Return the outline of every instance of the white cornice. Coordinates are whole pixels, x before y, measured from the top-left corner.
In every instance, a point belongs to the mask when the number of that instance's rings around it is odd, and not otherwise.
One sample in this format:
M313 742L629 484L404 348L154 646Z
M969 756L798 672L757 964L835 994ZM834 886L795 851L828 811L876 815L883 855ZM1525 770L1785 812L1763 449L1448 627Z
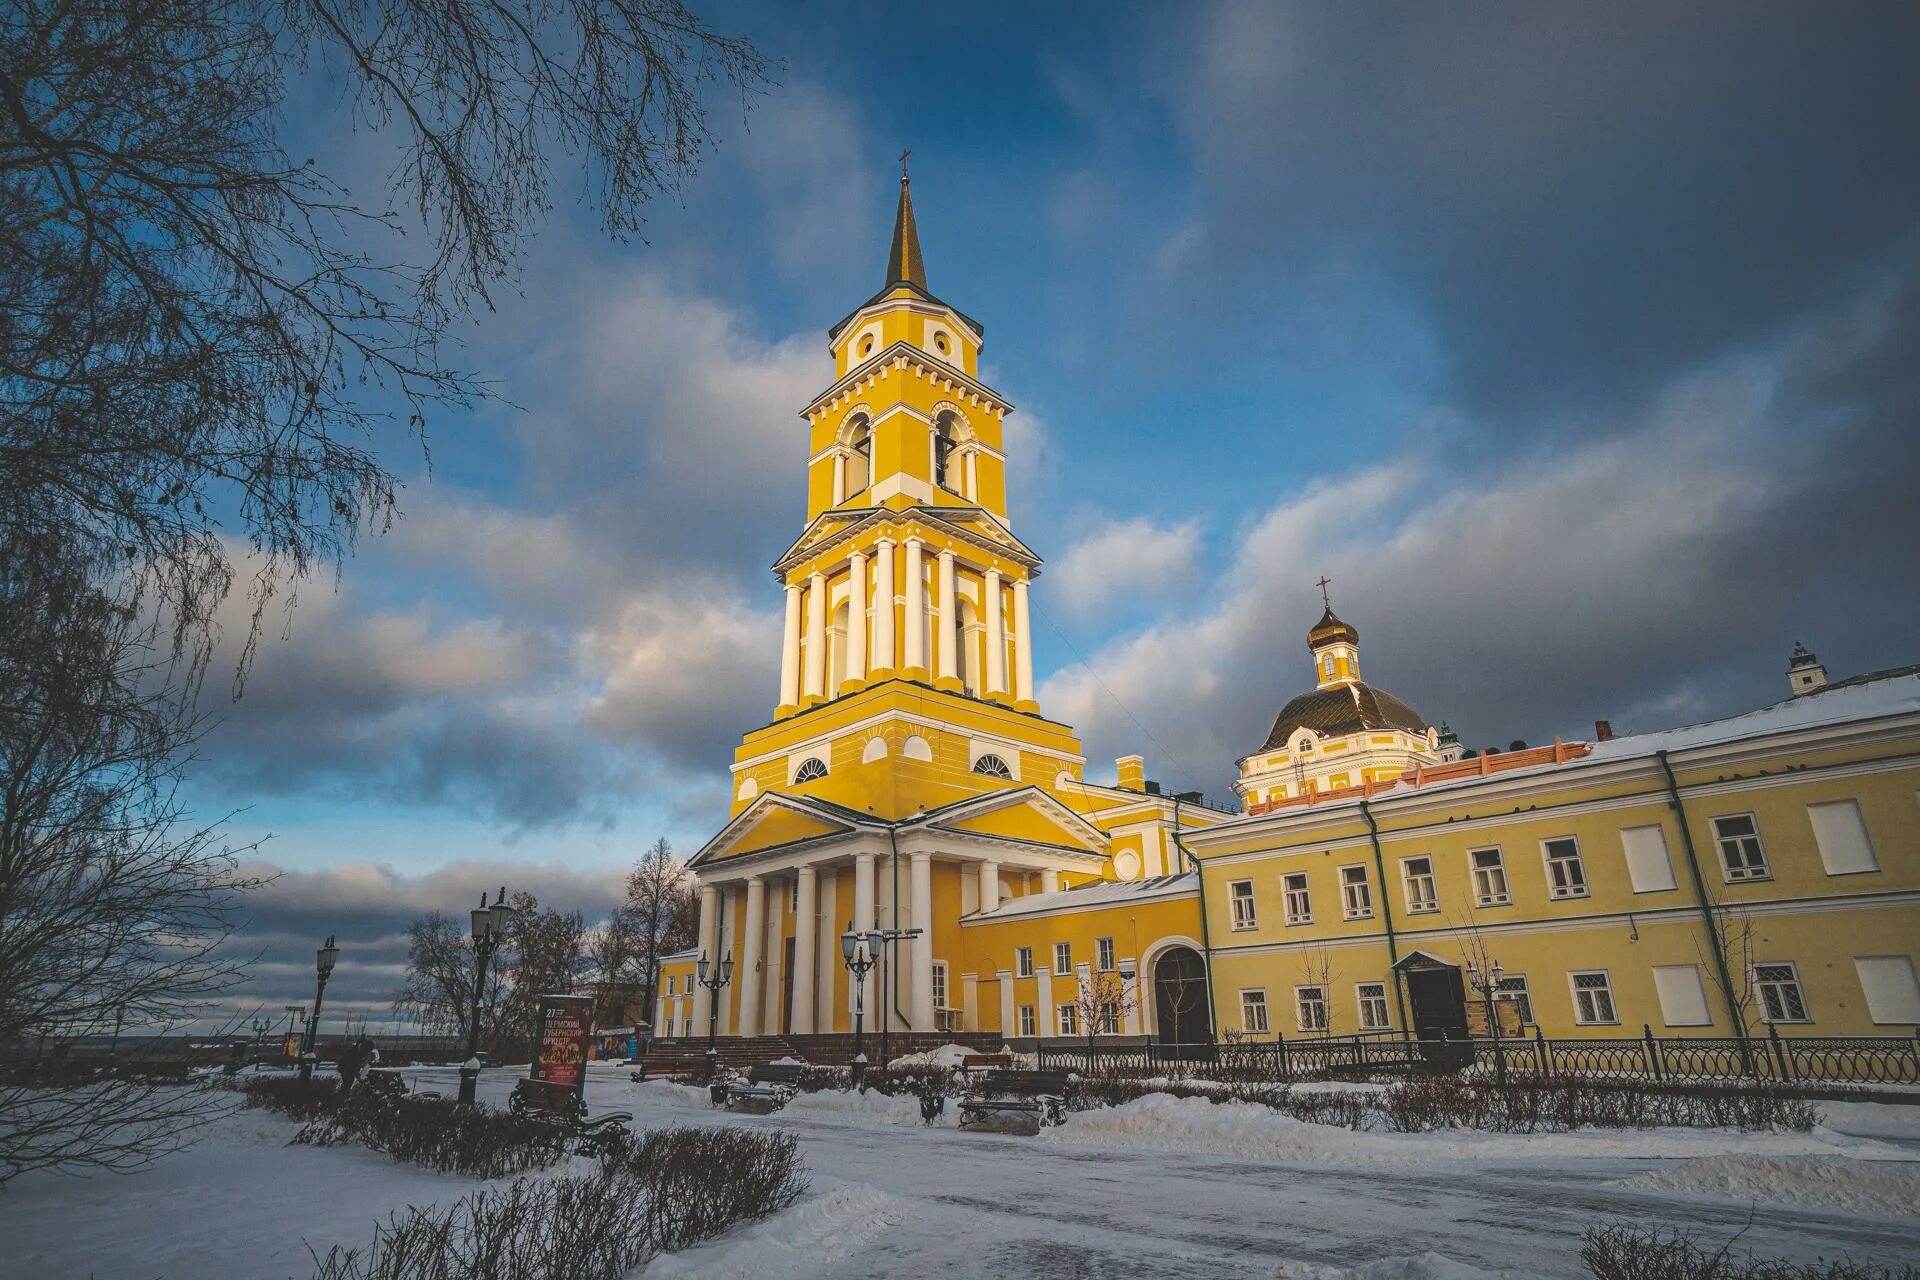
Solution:
M1084 756L1026 742L998 734L991 730L977 730L918 713L896 710L886 710L805 740L793 746L768 751L735 763L729 769L735 775L751 770L769 761L786 759L791 754L896 722L972 738L990 737L1007 743L1024 753L1041 755L1070 764L1085 765Z
M1015 406L957 366L948 364L905 340L896 340L878 353L850 369L804 408L799 416L810 422L822 411L831 409L839 399L861 388L871 385L886 368L912 369L938 386L960 392L969 405L1003 416Z

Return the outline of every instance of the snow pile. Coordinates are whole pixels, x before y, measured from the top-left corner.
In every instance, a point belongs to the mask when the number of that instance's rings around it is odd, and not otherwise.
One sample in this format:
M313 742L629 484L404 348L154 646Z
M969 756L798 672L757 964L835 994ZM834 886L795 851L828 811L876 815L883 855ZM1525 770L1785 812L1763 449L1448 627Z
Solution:
M1276 1280L1504 1280L1532 1280L1538 1273L1534 1271L1502 1270L1490 1271L1453 1260L1435 1252L1427 1252L1420 1255L1380 1259L1351 1268L1302 1263L1283 1263L1275 1273Z
M919 1097L912 1095L886 1095L872 1089L862 1093L850 1091L825 1091L797 1094L782 1110L782 1114L803 1118L849 1120L866 1123L919 1126L923 1124ZM957 1123L956 1113L951 1108L933 1122L936 1126L949 1126Z
M789 1055L772 1061L769 1065L778 1066L806 1066L808 1064L802 1060Z
M874 1242L909 1215L909 1203L867 1185L840 1185L743 1230L737 1230L718 1241L655 1259L638 1274L655 1280L674 1277L755 1280L768 1276L835 1273L855 1253Z
M1636 1177L1621 1184L1632 1188L1731 1198L1737 1201L1825 1207L1855 1214L1911 1219L1920 1203L1920 1164L1892 1161L1864 1161L1832 1157L1768 1158L1720 1156L1691 1160Z
M894 1059L887 1064L890 1070L914 1068L933 1068L954 1069L960 1067L965 1057L977 1055L979 1051L956 1044L947 1044L929 1052L905 1055Z

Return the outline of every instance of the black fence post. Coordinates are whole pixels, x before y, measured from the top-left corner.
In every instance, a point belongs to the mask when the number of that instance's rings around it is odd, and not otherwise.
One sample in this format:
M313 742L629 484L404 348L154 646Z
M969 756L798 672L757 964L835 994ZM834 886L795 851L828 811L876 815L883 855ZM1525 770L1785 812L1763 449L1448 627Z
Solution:
M1283 1080L1289 1078L1289 1073L1285 1038L1283 1032L1276 1030L1275 1035L1275 1048L1278 1070L1278 1078Z
M1797 1077L1790 1063L1789 1056L1779 1034L1777 1025L1770 1023L1768 1029L1775 1062L1779 1072L1779 1078L1784 1082L1793 1080Z
M1552 1075L1551 1053L1542 1029L1536 1024L1534 1029L1536 1058L1538 1063L1540 1076L1544 1079L1550 1079Z
M1662 1079L1663 1075L1659 1058L1659 1046L1652 1034L1650 1024L1643 1023L1643 1037L1648 1068L1656 1082Z

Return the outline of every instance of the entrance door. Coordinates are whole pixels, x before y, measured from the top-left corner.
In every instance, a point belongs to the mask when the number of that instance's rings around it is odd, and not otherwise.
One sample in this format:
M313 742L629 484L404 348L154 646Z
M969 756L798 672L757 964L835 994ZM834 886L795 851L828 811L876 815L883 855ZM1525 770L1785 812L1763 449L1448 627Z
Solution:
M1162 954L1155 963L1153 981L1159 1041L1165 1044L1188 1046L1208 1046L1211 1041L1211 1019L1204 965L1199 955L1189 947L1174 947Z
M1460 971L1455 967L1410 970L1404 974L1410 1006L1410 1017L1417 1037L1424 1041L1463 1040L1467 1034L1464 992Z
M790 1034L792 1030L792 1016L793 990L796 938L791 936L784 939L784 957L781 980L782 986L782 1001L779 1027L776 1034Z

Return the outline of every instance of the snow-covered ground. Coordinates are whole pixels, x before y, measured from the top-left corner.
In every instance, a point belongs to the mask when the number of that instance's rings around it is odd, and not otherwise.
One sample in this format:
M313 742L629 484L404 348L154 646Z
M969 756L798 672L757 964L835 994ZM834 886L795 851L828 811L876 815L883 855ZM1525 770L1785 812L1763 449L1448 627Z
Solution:
M1254 1276L1317 1280L1463 1280L1582 1276L1575 1252L1584 1227L1616 1220L1693 1226L1768 1254L1910 1261L1920 1249L1920 1108L1869 1103L1824 1104L1825 1124L1808 1136L1674 1131L1533 1136L1355 1134L1239 1105L1154 1098L1079 1116L1037 1138L955 1130L952 1117L923 1128L914 1098L804 1096L773 1117L713 1112L703 1090L665 1082L629 1083L625 1071L595 1068L588 1094L595 1110L631 1109L640 1128L685 1124L777 1126L798 1134L813 1188L794 1209L685 1254L654 1260L641 1277L1121 1277ZM300 1278L312 1274L307 1250L370 1239L375 1221L405 1204L452 1200L477 1183L395 1164L360 1148L285 1148L296 1124L254 1111L215 1123L201 1144L147 1172L123 1178L22 1177L0 1199L0 1277L80 1276ZM482 1097L503 1101L515 1073L504 1069L483 1077ZM452 1092L453 1072L421 1071L433 1087Z

